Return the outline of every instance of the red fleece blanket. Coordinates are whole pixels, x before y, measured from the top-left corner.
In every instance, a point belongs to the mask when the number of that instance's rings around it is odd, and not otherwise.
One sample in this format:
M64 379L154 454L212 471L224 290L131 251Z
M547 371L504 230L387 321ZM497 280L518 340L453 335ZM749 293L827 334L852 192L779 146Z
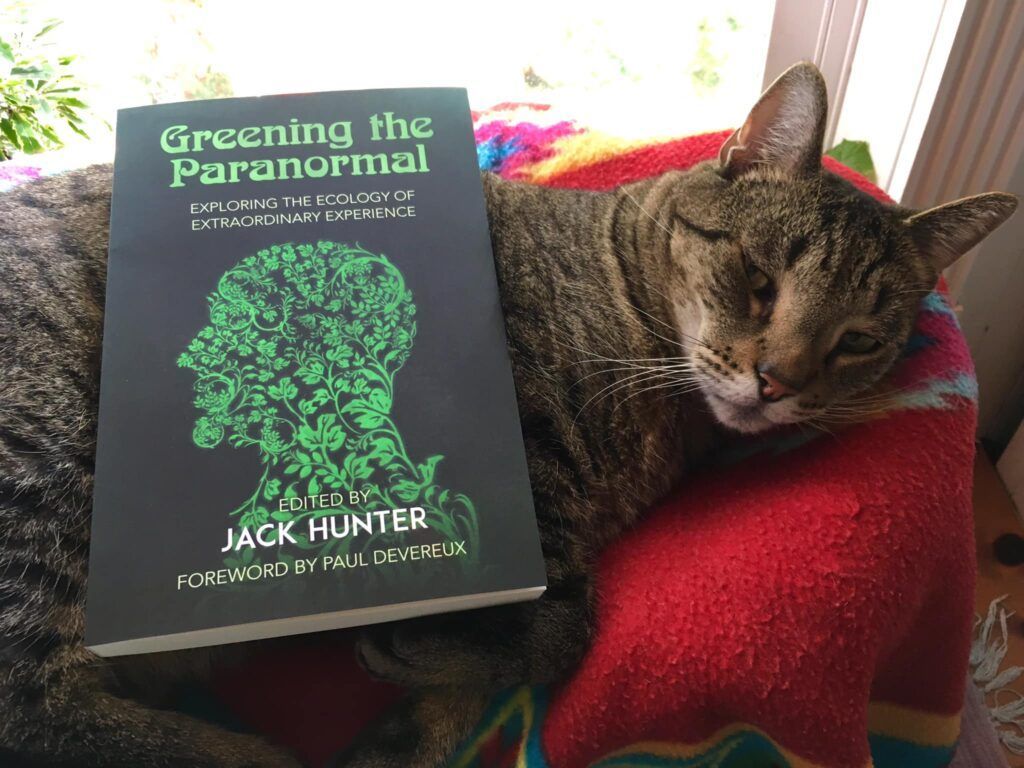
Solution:
M686 484L601 558L599 623L594 645L574 677L555 689L525 688L501 694L453 765L576 768L586 766L789 766L841 768L943 766L950 761L958 734L973 613L974 558L970 503L976 391L970 357L948 304L937 292L923 301L916 331L896 375L897 405L874 420L795 445L776 441L772 449ZM334 642L289 655L264 657L220 680L219 693L241 721L294 748L313 764L320 764L396 696L394 690L369 682ZM618 141L551 118L543 107L507 106L476 116L481 166L506 176L556 186L601 189L707 159L715 154L726 133L647 143ZM826 157L826 166L882 200L883 192Z

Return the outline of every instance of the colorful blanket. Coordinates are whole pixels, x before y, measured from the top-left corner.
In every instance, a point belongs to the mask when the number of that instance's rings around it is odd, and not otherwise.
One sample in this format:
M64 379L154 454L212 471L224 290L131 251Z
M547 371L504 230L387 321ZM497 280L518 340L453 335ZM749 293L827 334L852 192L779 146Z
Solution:
M502 693L451 765L461 768L635 768L772 766L798 768L934 768L949 764L957 741L973 615L974 547L970 505L976 390L970 357L952 310L939 292L923 300L917 328L895 378L895 404L872 420L814 440L776 441L770 450L686 484L603 556L599 574L599 626L593 647L575 676L559 687L526 687ZM291 746L313 765L320 765L398 695L361 674L334 635L294 653L266 655L220 679L217 692L236 720ZM480 166L510 178L555 186L600 189L692 164L715 154L726 132L665 141L625 142L555 119L545 106L507 105L475 115ZM827 157L826 166L881 199L884 193Z

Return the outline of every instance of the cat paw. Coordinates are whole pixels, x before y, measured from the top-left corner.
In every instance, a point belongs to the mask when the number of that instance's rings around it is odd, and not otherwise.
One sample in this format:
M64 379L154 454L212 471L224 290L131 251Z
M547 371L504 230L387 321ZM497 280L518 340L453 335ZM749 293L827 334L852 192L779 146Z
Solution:
M501 683L513 668L508 655L502 648L488 647L471 636L421 627L414 624L400 624L392 626L375 627L365 632L356 644L357 657L361 665L376 677L406 687L489 685Z
M444 648L439 638L419 633L415 636L403 627L379 627L364 632L357 642L355 648L358 661L372 675L383 680L407 687L419 687L448 684L452 682L446 678L447 664L444 658Z

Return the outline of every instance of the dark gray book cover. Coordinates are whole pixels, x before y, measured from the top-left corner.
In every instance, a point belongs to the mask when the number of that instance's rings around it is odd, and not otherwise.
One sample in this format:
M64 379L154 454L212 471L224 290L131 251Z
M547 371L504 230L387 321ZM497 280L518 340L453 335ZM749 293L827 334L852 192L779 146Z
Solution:
M462 89L403 89L240 98L133 108L118 115L85 644L101 655L155 651L327 629L537 597L545 582L466 95Z

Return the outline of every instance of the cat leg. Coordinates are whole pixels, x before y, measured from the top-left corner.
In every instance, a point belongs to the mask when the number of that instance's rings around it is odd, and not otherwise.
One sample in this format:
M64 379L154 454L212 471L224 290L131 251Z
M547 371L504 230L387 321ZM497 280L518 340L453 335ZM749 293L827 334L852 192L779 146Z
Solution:
M331 768L436 768L442 766L478 723L492 697L490 692L472 688L462 689L447 687L429 689L412 694L404 701L392 708L360 735L354 744L331 763Z
M8 750L24 758L27 763L51 766L94 766L98 768L186 768L297 768L301 765L294 757L256 736L237 733L177 712L147 707L133 700L112 695L102 686L102 664L83 651L67 648L63 660L50 659L50 665L68 665L45 677L33 673L30 680L21 679L24 662L0 666L0 710L5 714L0 726L0 751Z
M369 628L357 643L357 653L362 664L377 676L418 689L406 702L389 712L337 761L336 768L435 768L442 766L478 723L492 697L501 690L524 683L552 682L563 678L575 668L589 644L593 611L590 584L581 578L569 584L555 583L538 601L439 616Z
M592 632L593 598L589 577L582 575L550 584L548 590L536 601L435 616L368 628L355 646L361 664L377 677L414 689L442 686L473 687L493 692L516 685L559 681L574 669L587 649Z

